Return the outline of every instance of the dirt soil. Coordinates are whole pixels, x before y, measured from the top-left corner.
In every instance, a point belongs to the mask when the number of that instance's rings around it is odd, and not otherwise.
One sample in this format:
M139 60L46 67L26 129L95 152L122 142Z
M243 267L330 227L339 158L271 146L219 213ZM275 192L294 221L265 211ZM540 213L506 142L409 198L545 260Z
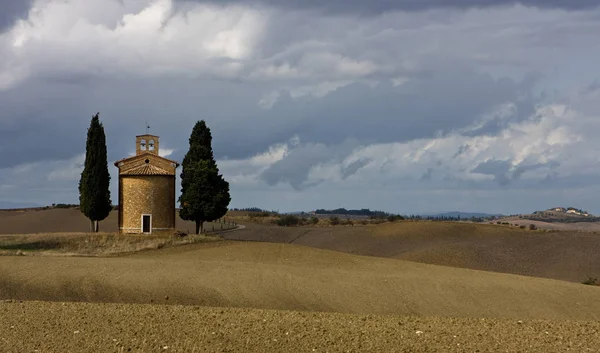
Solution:
M557 279L580 283L590 277L600 278L600 234L588 232L550 232L523 230L504 226L481 224L450 222L399 222L372 226L296 228L279 227L248 223L246 229L226 234L225 238L235 240L259 241L296 244L354 254L399 259L439 265Z
M598 265L598 236L594 234L529 232L504 227L432 222L400 223L377 226L309 229L251 225L223 236L253 241L244 242L228 240L155 250L115 258L0 256L0 299L10 302L0 302L0 352L388 352L587 352L600 351L600 287L496 272L509 272L577 280ZM38 213L39 226L61 227L68 214ZM8 216L0 214L0 228L17 222L4 222ZM430 261L457 266L451 267L422 263ZM457 267L480 267L497 273ZM19 220L25 224L30 215Z
M501 319L465 319L398 316L358 315L332 313L158 305L19 302L1 302L0 307L0 344L4 353L36 352L145 352L383 352L597 352L600 346L600 323L596 321L556 321Z
M344 313L463 317L513 318L526 319L600 319L600 287L552 280L439 266L389 259L353 255L289 244L227 242L223 241L139 253L131 256L114 258L41 257L11 256L0 257L0 299L134 303L163 303L227 307L336 312Z

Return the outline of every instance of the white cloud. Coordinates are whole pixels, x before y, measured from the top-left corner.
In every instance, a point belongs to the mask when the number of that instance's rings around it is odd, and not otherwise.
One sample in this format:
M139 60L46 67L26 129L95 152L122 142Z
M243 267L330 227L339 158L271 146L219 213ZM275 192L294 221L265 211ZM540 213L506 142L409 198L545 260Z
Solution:
M482 182L494 180L494 175L474 170L480 165L496 161L506 161L506 169L498 172L516 175L513 179L541 183L551 172L563 177L573 177L591 170L600 177L600 170L590 165L599 163L600 144L593 136L593 130L587 130L590 123L600 127L600 120L596 116L586 117L564 105L554 104L539 108L531 118L523 122L511 123L496 136L467 136L457 132L439 138L421 139L403 143L373 144L352 149L341 159L334 159L313 163L310 167L304 184L313 185L324 182L336 184L359 183L370 185L381 183L404 184L408 180L425 187L432 187L419 180L428 173L434 182L452 181L459 182ZM305 148L306 144L298 142L294 145L288 143L273 146L266 152L246 160L230 160L220 161L226 176L231 178L234 183L243 175L243 183L261 183L261 173L277 162L287 158L294 158L294 151ZM346 181L343 175L343 170L356 161L365 161L354 173L353 178ZM457 187L450 182L445 187ZM330 147L320 146L319 151Z
M280 96L280 92L278 91L275 91L271 92L267 93L269 94L264 95L258 103L258 104L261 108L268 109L272 108L275 103L276 103Z
M228 179L231 183L239 185L256 185L259 181L260 175L270 166L286 157L291 147L298 143L294 137L286 143L278 144L269 147L268 150L247 159L241 160L221 160L217 162L220 170Z
M421 12L389 12L377 16L335 15L241 5L224 6L168 0L36 0L28 17L0 35L0 87L5 115L1 115L0 130L7 151L14 144L29 145L50 133L40 126L59 126L51 133L64 136L81 132L75 118L101 109L116 141L120 141L139 117L168 120L160 134L174 137L199 116L206 117L223 139L215 139L222 153L248 155L261 148L265 151L250 158L224 159L218 163L234 187L237 195L270 189L288 200L310 199L348 201L351 193L358 201L417 194L420 188L446 196L465 185L488 192L508 178L514 188L536 185L546 179L580 178L599 175L600 147L593 134L600 126L600 89L588 87L570 92L568 86L588 86L600 56L596 35L600 30L597 10L570 12L514 6L460 10L433 9ZM51 161L67 156L72 147L66 153L58 148L43 156L47 161L0 170L0 184L19 187L3 187L1 195L38 188L72 190L77 174L76 160ZM515 97L523 94L530 103L530 84L519 86L520 78L538 72L537 91L556 92L529 120L522 121L524 110ZM172 138L175 144L160 152L166 156L185 146L185 139ZM125 143L115 155L122 156L131 146ZM381 90L349 85L360 82ZM434 135L435 128L454 133ZM228 128L242 132L232 138ZM285 185L292 182L302 193ZM343 144L351 135L358 140ZM268 170L270 185L263 181ZM19 156L4 165L14 165ZM287 139L297 133L303 138ZM490 84L489 77L500 78Z
M319 98L323 97L329 93L352 83L352 80L345 80L341 81L326 81L319 83L315 85L303 86L292 88L289 89L289 93L292 98L298 98L306 96L310 96L314 97Z
M15 178L21 183L26 182L31 179L36 179L37 176L42 175L46 181L55 182L67 182L78 181L84 166L85 158L85 152L67 160L59 160L28 163L23 164L10 168L0 169L3 175L9 175L14 178Z
M173 149L165 148L161 146L159 150L159 155L166 158L170 156L176 149Z
M82 171L85 158L85 154L81 154L66 160L55 160L23 164L12 168L0 169L0 199L4 201L15 202L21 204L31 203L36 204L67 203L77 202L78 198L78 183ZM40 199L39 194L42 193L46 202ZM109 171L114 172L111 167L109 163ZM12 182L6 185L7 180Z
M462 57L491 67L530 64L533 68L550 63L537 55L515 55L534 50L543 55L551 52L555 46L546 30L558 31L570 24L569 30L574 32L580 26L587 29L580 33L588 36L594 23L590 16L556 10L544 11L517 6L500 9L477 9L461 12L430 11L421 13L391 13L364 18L349 15L330 18L323 16L308 17L302 12L283 12L271 9L238 5L220 6L200 2L176 9L173 0L100 1L84 0L36 0L27 19L20 21L9 31L0 37L3 55L0 65L0 83L6 88L29 76L62 72L73 72L100 75L125 73L129 75L173 75L235 77L240 79L298 81L299 86L316 86L322 81L337 82L368 79L375 75L393 77L394 85L399 85L440 57L454 58ZM294 41L285 40L284 29ZM554 54L554 60L564 59ZM575 43L562 41L568 46ZM512 30L499 30L508 27Z
M0 43L4 43L5 58L11 65L0 65L0 83L5 89L28 75L55 75L61 72L94 74L163 75L233 75L243 67L242 63L250 59L268 16L266 12L239 6L220 7L206 4L196 6L186 11L175 11L172 0L137 1L134 7L128 2L109 1L110 10L97 13L93 10L105 2L82 0L63 1L37 0L27 19L19 21L13 29L0 37ZM20 75L8 74L15 69Z
M71 182L79 180L84 167L85 159L85 154L81 154L77 156L66 161L58 161L50 163L43 163L48 165L43 166L52 170L48 173L47 179L50 181L71 181Z

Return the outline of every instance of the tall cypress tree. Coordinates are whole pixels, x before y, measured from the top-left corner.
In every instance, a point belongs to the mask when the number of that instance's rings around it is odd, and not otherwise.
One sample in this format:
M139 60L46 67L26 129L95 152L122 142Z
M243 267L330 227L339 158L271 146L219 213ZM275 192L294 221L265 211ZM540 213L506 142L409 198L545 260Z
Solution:
M203 223L207 221L213 221L222 217L226 214L230 201L229 184L219 172L212 150L212 135L204 120L196 122L189 140L189 148L182 163L181 182L180 211L179 216L184 220L194 221L196 225L196 235L203 231Z
M81 178L79 183L80 203L80 210L90 221L91 232L98 232L98 222L105 219L109 215L112 208L111 203L109 186L110 184L110 175L108 170L106 140L103 126L99 119L99 112L92 119L87 134L85 165L81 174Z

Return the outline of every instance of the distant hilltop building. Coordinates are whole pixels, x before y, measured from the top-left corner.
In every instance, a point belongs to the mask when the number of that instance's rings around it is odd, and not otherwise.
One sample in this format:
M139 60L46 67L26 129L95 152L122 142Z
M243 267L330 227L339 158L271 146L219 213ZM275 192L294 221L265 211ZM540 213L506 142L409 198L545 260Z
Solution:
M551 211L558 212L576 215L588 217L591 215L586 211L585 211L571 207L566 208L564 207L555 207L548 210Z
M147 134L136 136L136 155L118 161L113 164L119 169L119 196L118 225L120 233L142 234L150 234L154 231L167 231L175 229L176 212L175 203L175 188L176 170L179 165L178 162L159 156L159 137L154 135Z

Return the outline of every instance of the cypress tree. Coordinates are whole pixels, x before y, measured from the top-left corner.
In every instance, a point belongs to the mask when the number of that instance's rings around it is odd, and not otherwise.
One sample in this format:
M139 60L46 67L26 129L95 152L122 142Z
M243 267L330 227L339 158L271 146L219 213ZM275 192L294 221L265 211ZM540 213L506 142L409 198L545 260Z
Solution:
M110 182L110 175L108 170L106 140L103 126L99 119L99 113L92 117L90 126L87 133L85 165L81 175L79 186L80 211L90 220L90 226L91 232L99 232L98 222L105 219L110 213L112 208L111 203L109 186Z
M212 135L204 120L196 122L189 140L189 149L182 162L181 183L181 194L179 198L180 208L180 219L196 222L196 235L203 231L203 222L213 221L222 217L226 214L230 201L229 184L219 172L212 150Z

